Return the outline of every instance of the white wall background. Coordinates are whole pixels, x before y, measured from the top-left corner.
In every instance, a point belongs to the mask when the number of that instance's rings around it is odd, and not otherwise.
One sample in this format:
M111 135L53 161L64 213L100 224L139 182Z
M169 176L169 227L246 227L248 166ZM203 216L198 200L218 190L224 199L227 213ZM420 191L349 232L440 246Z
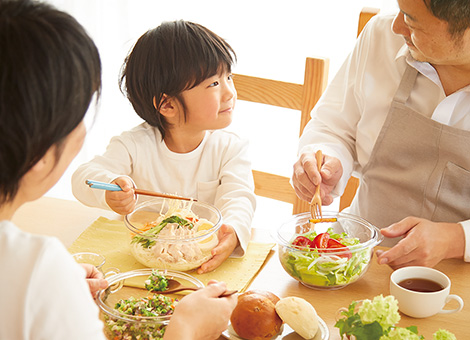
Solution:
M47 196L69 199L73 199L70 187L70 177L77 166L104 151L111 137L140 123L140 119L118 89L119 70L126 55L140 35L164 21L182 19L197 22L207 27L228 41L237 53L238 61L233 72L248 74L299 83L303 82L304 63L307 56L319 56L330 58L329 80L333 77L355 43L359 11L364 7L380 8L382 14L397 12L396 0L293 0L289 1L267 0L244 0L238 1L206 0L47 0L57 7L73 15L88 31L99 48L103 66L103 91L95 122L87 137L84 147L57 185L48 192ZM234 122L229 128L250 139L254 167L267 171L279 172L289 176L296 157L296 147L298 135L298 118L286 122L275 109L264 112L260 119L269 119L272 127L268 136L257 132L262 121L253 119L252 112L260 110L258 105L238 102ZM260 227L278 223L291 214L291 206L267 200L259 200L254 226Z

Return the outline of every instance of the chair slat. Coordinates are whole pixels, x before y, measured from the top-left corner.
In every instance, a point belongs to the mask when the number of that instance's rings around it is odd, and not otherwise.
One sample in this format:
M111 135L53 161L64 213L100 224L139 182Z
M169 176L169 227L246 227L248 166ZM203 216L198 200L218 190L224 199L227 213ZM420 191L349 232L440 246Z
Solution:
M255 185L255 194L264 197L277 200L288 203L293 204L297 196L296 195L290 183L290 178L283 176L278 175L255 170L253 170L253 173Z
M252 102L259 103L297 110L301 110L303 87L299 84L291 83L268 79L254 77L238 74L234 74L234 84L237 91L237 95L238 99Z

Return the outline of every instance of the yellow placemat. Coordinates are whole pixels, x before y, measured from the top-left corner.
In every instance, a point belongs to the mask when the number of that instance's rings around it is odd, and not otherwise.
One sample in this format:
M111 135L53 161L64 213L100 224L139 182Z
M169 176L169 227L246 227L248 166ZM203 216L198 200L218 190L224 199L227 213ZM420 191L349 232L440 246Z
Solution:
M123 221L112 220L102 217L100 217L87 228L69 248L70 253L84 252L88 251L98 253L106 257L105 270L112 267L117 268L122 272L124 272L136 269L147 268L136 260L130 252L129 243L130 241L129 232L125 226ZM229 258L220 266L215 270L209 273L199 275L195 270L187 273L197 278L206 285L209 280L225 281L230 289L237 289L241 292L245 291L260 269L275 244L273 243L262 243L250 242L248 246L246 254L243 258Z

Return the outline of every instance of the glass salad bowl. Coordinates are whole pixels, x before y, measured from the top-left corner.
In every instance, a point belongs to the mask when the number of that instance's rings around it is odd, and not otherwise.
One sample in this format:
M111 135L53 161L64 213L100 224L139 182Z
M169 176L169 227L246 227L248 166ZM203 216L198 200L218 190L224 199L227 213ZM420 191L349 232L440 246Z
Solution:
M137 205L134 211L130 214L126 215L124 221L130 233L130 250L134 257L144 266L182 271L187 271L197 268L212 257L211 251L218 243L217 232L220 228L222 219L221 214L217 208L203 202L161 198L157 198Z
M169 322L175 306L183 295L175 294L161 294L149 292L145 287L145 283L155 269L140 269L114 275L108 278L109 289L99 291L96 302L100 309L100 316L104 324L104 333L107 339L111 340L124 339L145 339L154 340L162 338L166 327ZM174 279L189 287L204 287L202 282L186 273L167 270L157 270L168 279Z
M367 272L373 253L373 248L382 241L383 237L378 228L358 216L345 213L328 212L323 214L323 220L312 222L310 213L304 213L293 216L279 227L274 236L278 244L279 259L284 269L289 275L309 288L324 290L342 288L360 279Z

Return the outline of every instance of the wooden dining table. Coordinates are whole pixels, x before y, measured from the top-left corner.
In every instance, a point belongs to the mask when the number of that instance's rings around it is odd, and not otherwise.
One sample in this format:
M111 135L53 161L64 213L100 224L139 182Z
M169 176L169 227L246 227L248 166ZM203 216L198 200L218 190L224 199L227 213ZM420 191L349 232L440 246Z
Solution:
M385 265L378 265L375 255L366 274L358 281L344 288L336 290L317 290L306 287L291 277L285 272L280 263L277 249L273 249L260 270L251 283L248 290L269 290L281 298L291 296L301 297L310 302L316 310L318 315L326 324L329 330L331 340L341 340L338 329L334 327L339 309L348 306L351 302L356 300L371 299L377 295L389 295L389 282L392 269ZM47 197L43 197L35 201L25 204L14 214L13 221L20 229L28 232L48 235L57 237L68 248L88 226L101 215L110 219L123 219L111 211L87 207L76 201ZM399 326L406 327L414 325L418 327L419 334L424 335L426 339L432 339L432 334L440 328L453 332L459 340L470 339L470 331L467 327L470 320L470 264L465 263L461 260L452 259L442 261L435 268L445 273L452 281L451 294L458 294L464 301L465 305L461 311L453 314L438 314L428 318L418 319L401 315ZM269 230L253 227L252 240L260 242L274 242L269 235ZM455 302L450 302L445 308L456 308Z

